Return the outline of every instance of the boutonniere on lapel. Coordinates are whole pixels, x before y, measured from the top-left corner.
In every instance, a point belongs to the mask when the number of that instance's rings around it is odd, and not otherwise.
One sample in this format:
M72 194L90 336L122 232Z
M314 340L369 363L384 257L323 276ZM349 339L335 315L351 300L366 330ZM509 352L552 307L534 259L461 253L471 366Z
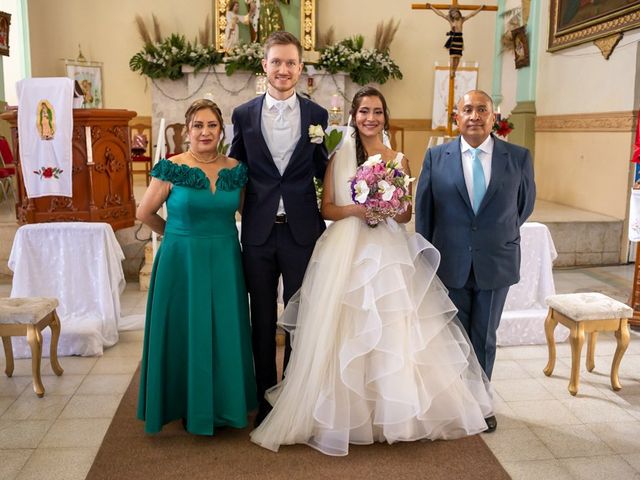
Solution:
M324 139L325 133L321 125L317 124L315 125L310 125L308 130L308 134L310 138L311 143L318 144L323 143Z
M329 155L332 155L335 150L342 140L343 134L338 128L334 128L329 131L325 132L320 124L316 125L310 125L308 132L311 142L315 144L321 144L324 142L326 148Z

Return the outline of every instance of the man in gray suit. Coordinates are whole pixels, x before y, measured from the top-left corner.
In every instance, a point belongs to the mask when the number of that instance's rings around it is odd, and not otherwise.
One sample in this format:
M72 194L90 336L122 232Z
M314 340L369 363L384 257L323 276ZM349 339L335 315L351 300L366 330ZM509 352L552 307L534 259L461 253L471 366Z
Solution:
M461 135L452 142L429 149L426 153L416 193L416 229L441 252L441 260L438 275L449 291L449 296L458 309L458 318L467 332L480 364L490 380L496 353L496 333L509 287L519 281L520 257L520 227L532 212L535 199L535 185L531 155L527 149L504 142L491 134L495 119L492 98L484 91L474 90L465 94L459 102L456 122ZM487 419L488 432L496 429L495 416Z

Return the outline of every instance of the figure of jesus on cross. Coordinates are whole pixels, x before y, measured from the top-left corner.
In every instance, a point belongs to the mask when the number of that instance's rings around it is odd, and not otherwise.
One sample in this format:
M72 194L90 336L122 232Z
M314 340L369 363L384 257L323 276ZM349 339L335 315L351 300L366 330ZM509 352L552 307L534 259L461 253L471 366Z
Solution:
M412 4L412 9L430 9L435 13L449 22L450 26L450 30L447 34L448 38L444 46L449 50L450 59L449 72L448 116L447 129L447 135L452 136L452 125L453 121L452 116L454 101L454 85L455 75L462 56L464 47L463 38L463 24L468 20L482 11L497 11L497 7L493 6L479 5L464 5L458 4L458 0L452 0L452 4L433 4L429 3L419 4ZM473 10L470 14L465 17L461 12L463 10ZM448 10L448 14L444 14L439 10Z

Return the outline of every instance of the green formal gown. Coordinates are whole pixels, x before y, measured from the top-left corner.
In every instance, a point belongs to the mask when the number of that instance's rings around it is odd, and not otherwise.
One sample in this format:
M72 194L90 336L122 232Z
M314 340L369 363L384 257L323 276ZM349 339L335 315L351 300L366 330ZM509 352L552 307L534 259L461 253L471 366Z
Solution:
M241 190L247 180L247 170L244 164L221 170L213 193L208 178L201 169L160 160L150 174L173 185L166 203L168 215L164 236L154 262L147 305L137 418L145 421L145 432L158 433L165 424L181 418L186 421L186 429L193 434L213 435L216 427L226 425L239 428L247 427L247 413L256 407L256 390L251 346L248 302L242 267L235 213L239 205Z

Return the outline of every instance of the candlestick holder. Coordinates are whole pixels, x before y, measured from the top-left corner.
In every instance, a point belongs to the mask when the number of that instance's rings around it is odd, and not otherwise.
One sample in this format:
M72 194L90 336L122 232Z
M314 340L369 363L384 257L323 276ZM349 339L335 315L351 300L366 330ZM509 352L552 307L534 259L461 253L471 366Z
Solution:
M307 93L309 97L311 97L315 89L314 80L315 79L311 76L310 75L307 79Z
M256 95L266 94L267 90L267 78L265 74L257 73L255 75L255 89Z
M335 125L337 126L342 125L344 119L343 116L343 112L342 108L338 107L331 107L329 110L329 114L328 121L329 125Z

